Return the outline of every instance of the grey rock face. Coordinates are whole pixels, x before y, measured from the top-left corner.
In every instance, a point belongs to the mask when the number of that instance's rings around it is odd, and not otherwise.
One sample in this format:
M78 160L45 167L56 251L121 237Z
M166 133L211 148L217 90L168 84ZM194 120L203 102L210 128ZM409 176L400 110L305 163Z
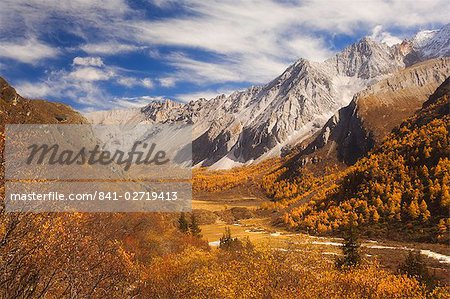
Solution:
M354 76L365 79L374 78L380 75L391 73L399 69L404 68L405 65L403 60L404 56L401 52L396 51L394 47L390 47L385 44L379 43L366 37L347 48L342 52L337 54L327 62L334 65L338 73L351 77Z

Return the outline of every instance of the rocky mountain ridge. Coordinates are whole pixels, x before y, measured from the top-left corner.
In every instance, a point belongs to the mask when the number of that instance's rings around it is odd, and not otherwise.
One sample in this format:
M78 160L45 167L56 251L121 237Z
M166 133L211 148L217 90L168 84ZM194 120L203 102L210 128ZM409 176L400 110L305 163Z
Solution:
M209 166L216 168L228 168L279 154L316 133L337 110L349 104L354 94L415 62L435 56L447 56L445 38L450 39L448 25L439 31L426 34L419 34L414 38L401 44L390 47L366 37L346 48L329 59L321 63L300 59L285 70L282 74L266 85L253 87L227 95L220 95L209 100L201 99L182 104L170 101L160 102L153 102L141 109L125 110L121 112L110 112L110 117L106 117L105 112L97 112L86 115L93 123L142 122L172 122L185 121L193 124L193 165Z

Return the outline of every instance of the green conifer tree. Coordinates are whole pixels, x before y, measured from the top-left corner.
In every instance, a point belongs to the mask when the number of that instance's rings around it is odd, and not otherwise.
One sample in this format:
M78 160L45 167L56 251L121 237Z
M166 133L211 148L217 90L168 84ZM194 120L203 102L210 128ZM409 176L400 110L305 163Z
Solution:
M202 237L201 233L201 229L199 226L196 216L192 213L191 219L191 223L189 227L190 231L190 233L194 236L198 238L200 238Z
M337 268L340 269L355 267L359 265L361 261L360 252L359 254L360 245L358 241L357 235L354 229L350 227L349 231L345 237L342 247L343 254L344 256L337 259L335 263Z
M185 216L185 214L186 213L182 212L178 220L178 227L180 231L187 234L188 232L189 234L189 224Z

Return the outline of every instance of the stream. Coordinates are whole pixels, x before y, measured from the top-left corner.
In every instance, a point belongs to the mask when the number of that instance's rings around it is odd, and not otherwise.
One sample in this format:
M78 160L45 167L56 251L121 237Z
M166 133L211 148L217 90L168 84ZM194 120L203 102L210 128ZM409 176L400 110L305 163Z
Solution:
M450 264L450 256L435 252L431 250L425 249L415 249L410 247L404 246L399 246L385 245L381 244L376 241L372 240L365 240L361 242L361 247L372 249L383 249L396 250L413 251L417 251L421 254L429 258L436 260L442 264ZM342 239L338 238L333 238L333 241L322 237L308 236L308 237L313 239L313 241L308 241L302 244L325 245L339 247L343 245ZM295 236L300 234L285 233L277 232L270 232L263 228L259 227L254 227L245 230L245 233L252 234L266 234L271 237L288 237ZM220 244L220 240L209 242L209 245L213 247L218 247ZM237 226L242 226L239 224L233 224ZM282 248L278 248L278 250L283 250ZM332 254L330 253L324 253L327 254Z

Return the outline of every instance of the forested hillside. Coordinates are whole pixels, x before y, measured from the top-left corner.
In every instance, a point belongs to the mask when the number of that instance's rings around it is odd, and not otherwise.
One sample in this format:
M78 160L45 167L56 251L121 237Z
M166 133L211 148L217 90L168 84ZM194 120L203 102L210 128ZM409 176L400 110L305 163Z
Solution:
M417 113L392 132L371 154L343 172L332 176L336 183L315 184L316 189L307 204L294 207L283 216L283 221L291 227L317 233L327 233L338 231L350 225L357 226L367 234L380 234L394 238L400 235L417 240L448 242L450 221L449 215L450 199L450 167L449 128L450 124L449 107L449 78L437 90ZM304 198L304 194L294 197L290 194L285 194L296 200L285 201L283 207ZM278 180L278 186L282 183L291 180ZM308 188L310 192L315 188Z

